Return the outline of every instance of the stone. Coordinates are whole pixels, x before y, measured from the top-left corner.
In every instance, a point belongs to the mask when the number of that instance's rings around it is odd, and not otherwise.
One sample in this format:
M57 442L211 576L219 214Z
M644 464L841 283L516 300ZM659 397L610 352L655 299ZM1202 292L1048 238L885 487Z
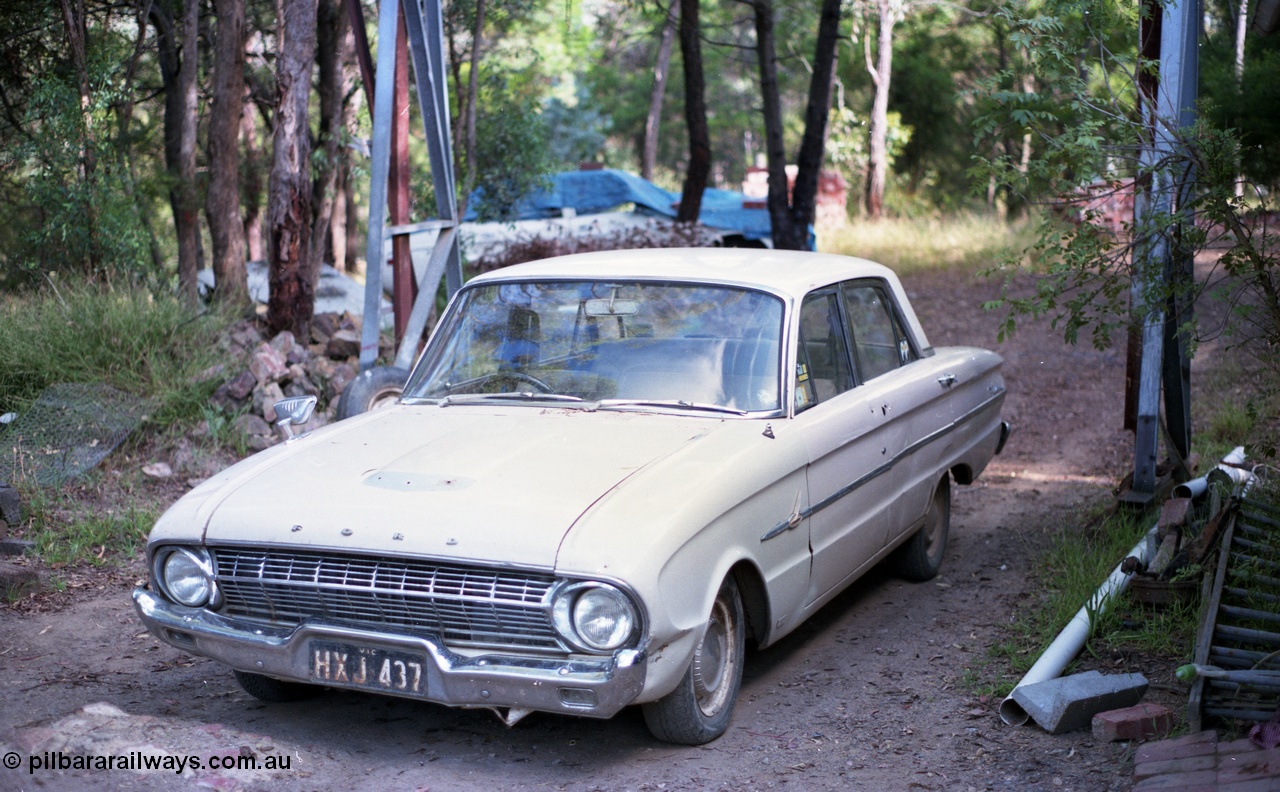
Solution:
M362 317L351 313L350 311L346 311L342 315L339 322L339 329L346 329L353 330L358 336L362 331Z
M319 313L313 317L310 330L312 342L316 344L327 344L329 340L339 328L341 320L340 316L334 313Z
M12 562L0 561L0 595L7 600L12 601L40 589L40 579L38 574L32 567Z
M12 485L0 481L0 518L12 526L22 522L22 513L21 500L17 491Z
M269 343L270 346L287 358L288 354L295 346L295 337L291 331L285 330L277 334Z
M334 401L340 396L350 382L359 374L355 367L347 363L341 363L335 366L327 384L329 400Z
M25 555L34 551L34 542L28 540L9 537L9 538L0 539L0 556L18 556Z
M1122 740L1131 741L1140 741L1164 738L1175 725L1175 716L1169 708L1159 704L1143 702L1131 707L1101 712L1092 718L1092 733L1095 739L1107 742Z
M248 449L255 452L264 450L280 442L279 438L275 437L258 435L251 435L246 438L245 444Z
M1053 735L1091 727L1092 715L1109 710L1131 706L1140 702L1148 687L1148 682L1142 674L1103 675L1095 670L1058 678L1017 688L1012 697L1041 727Z
M268 344L264 343L254 349L249 368L258 383L264 385L268 383L277 382L287 375L287 362L285 356Z
M227 384L227 394L232 398L238 401L243 401L247 399L252 392L254 387L258 384L257 378L251 370L247 369L243 371L234 379Z
M360 355L361 340L358 332L350 329L339 329L330 339L326 348L327 357L340 360Z
M331 360L324 356L318 356L311 359L308 367L311 375L319 383L323 384L328 382L333 376L336 364Z
M253 413L247 413L237 417L233 422L234 429L248 441L252 436L270 436L273 432L272 427L264 419Z
M262 390L261 414L267 422L273 423L278 419L274 408L276 403L286 397L279 382L272 382L265 385Z

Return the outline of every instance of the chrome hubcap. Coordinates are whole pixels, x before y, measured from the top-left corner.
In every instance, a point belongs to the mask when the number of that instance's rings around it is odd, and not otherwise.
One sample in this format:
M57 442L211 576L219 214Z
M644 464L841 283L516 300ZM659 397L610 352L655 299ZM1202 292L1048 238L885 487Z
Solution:
M723 601L717 598L705 634L693 658L692 676L695 698L701 711L708 716L713 715L725 705L729 694L729 686L726 682L733 666L737 661L732 641L732 632L735 628L730 611Z

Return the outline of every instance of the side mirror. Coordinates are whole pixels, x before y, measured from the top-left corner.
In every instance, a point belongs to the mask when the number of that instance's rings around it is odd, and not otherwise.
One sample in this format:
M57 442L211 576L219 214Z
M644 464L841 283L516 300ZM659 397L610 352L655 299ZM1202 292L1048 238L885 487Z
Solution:
M280 430L285 440L290 441L302 435L295 434L294 427L305 425L309 420L317 403L317 398L313 396L286 397L276 403L274 408L277 415L276 425Z

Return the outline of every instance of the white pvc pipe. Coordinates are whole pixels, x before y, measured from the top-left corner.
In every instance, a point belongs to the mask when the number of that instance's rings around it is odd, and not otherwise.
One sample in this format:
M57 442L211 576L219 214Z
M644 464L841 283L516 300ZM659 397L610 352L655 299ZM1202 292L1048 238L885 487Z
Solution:
M1208 479L1203 476L1177 485L1173 488L1173 497L1194 499L1198 498L1206 492L1208 488Z
M1000 705L1000 715L1005 724L1022 726L1029 718L1028 713L1013 699L1013 694L1018 688L1058 677L1083 647L1088 638L1091 628L1090 613L1103 613L1112 598L1122 593L1128 586L1130 575L1123 572L1119 564L1086 605L1079 610L1068 624ZM1244 447L1235 447L1208 476L1209 481L1222 480L1231 484L1242 496L1254 482L1254 474L1239 467L1246 459ZM1148 532L1128 554L1137 558L1144 568L1155 554L1158 524Z
M1130 576L1118 565L1085 606L1081 608L1058 636L1000 705L1000 716L1005 723L1011 725L1023 725L1029 718L1028 713L1013 699L1013 694L1018 688L1058 677L1083 647L1088 638L1091 628L1091 613L1101 614L1109 605L1112 598L1118 596L1127 588ZM1127 555L1137 557L1141 566L1145 566L1153 555L1157 527L1153 527Z

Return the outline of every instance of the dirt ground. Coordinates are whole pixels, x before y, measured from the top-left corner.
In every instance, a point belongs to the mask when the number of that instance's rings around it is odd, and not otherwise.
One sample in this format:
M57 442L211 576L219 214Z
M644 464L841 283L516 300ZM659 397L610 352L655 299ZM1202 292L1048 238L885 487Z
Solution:
M90 576L51 607L0 611L0 753L15 752L19 769L0 769L0 789L252 789L563 790L789 789L804 790L1122 790L1131 787L1133 745L1100 743L1083 731L1052 737L1034 726L1006 727L996 714L997 702L976 693L1005 671L988 663L987 650L1037 593L1029 577L1050 534L1109 498L1115 481L1131 464L1132 437L1121 429L1123 354L1066 347L1051 329L1027 326L1004 345L995 340L996 317L980 310L997 284L953 273L933 272L904 279L933 345L970 344L996 348L1004 355L1009 394L1005 412L1016 433L976 485L954 488L951 540L942 574L927 584L908 584L877 568L780 644L749 656L740 702L727 735L704 747L674 747L653 741L634 707L608 722L535 714L510 729L485 713L333 691L301 704L265 705L243 693L225 667L181 653L149 637L134 614L128 590L143 574L139 558L123 574ZM152 755L171 764L158 770L31 769L31 759L55 764L58 756ZM1144 672L1151 681L1150 699L1184 711L1186 694L1168 667L1131 658L1110 670ZM260 769L212 770L210 759L229 755L252 757ZM202 769L175 766L188 756L201 760Z

